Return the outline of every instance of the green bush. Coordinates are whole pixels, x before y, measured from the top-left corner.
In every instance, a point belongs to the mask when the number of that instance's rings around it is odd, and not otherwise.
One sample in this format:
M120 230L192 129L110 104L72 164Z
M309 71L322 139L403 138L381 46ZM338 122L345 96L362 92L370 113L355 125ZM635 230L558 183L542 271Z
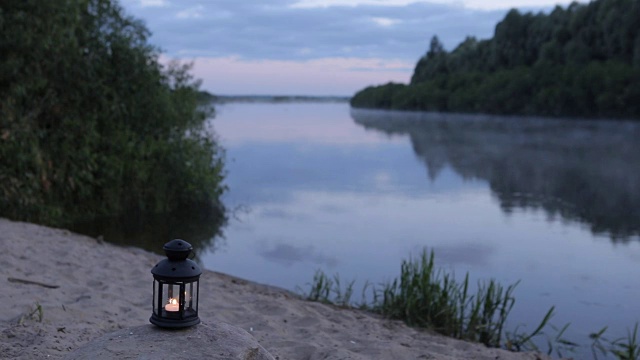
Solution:
M115 0L56 0L44 1L4 1L0 8L0 149L0 215L23 220L55 224L75 218L119 214L131 210L166 212L189 203L216 204L224 189L222 151L202 127L211 110L198 105L198 84L189 73L189 66L175 63L164 66L159 63L159 50L148 43L149 32L140 21L126 15Z

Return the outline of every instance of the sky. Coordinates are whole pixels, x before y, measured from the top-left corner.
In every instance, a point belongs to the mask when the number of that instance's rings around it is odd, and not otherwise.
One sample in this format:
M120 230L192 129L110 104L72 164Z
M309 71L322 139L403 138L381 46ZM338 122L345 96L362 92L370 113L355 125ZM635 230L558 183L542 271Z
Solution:
M321 95L350 96L363 87L391 82L408 82L418 59L426 53L431 36L437 35L447 50L451 50L468 36L484 39L492 37L495 26L512 7L524 11L547 11L557 4L564 6L570 4L568 0L276 0L245 1L235 0L120 0L127 13L143 20L152 33L151 42L163 50L162 62L172 59L193 63L193 74L202 81L201 88L217 95Z

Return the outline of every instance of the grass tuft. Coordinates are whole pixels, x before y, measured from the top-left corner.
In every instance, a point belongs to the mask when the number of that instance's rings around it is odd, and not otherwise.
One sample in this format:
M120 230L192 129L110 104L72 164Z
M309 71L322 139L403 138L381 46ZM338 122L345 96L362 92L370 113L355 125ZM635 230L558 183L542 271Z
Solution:
M532 339L545 335L548 348L547 354L563 357L566 352L573 352L578 344L563 337L570 324L557 328L550 324L556 307L551 307L536 328L530 333L520 331L518 327L512 332L505 331L506 321L515 303L514 291L519 282L505 286L492 279L478 282L476 293L471 292L468 272L461 282L456 281L454 275L435 267L435 252L424 249L418 258L410 258L402 262L400 276L376 288L369 281L365 282L360 303L351 303L355 281L346 282L344 289L337 274L331 277L318 269L315 273L312 283L308 283L309 289L303 296L310 300L333 304L344 307L354 307L378 313L390 318L402 320L410 326L428 328L444 335L460 339L482 343L490 347L501 347L513 351L541 351ZM638 322L633 329L628 331L627 337L614 340L609 340L604 337L607 327L590 335L593 358L597 360L599 354L605 358L609 355L614 355L617 360L640 360L640 342L638 338ZM550 336L544 332L547 327L551 327L554 335ZM373 301L367 301L367 290L371 293Z
M515 302L513 292L518 283L504 287L493 279L486 282L479 282L476 294L470 293L469 274L465 275L464 280L459 284L453 275L435 267L435 255L433 251L424 250L418 258L403 261L400 277L384 285L380 291L379 302L374 302L372 309L388 317L405 321L408 325L429 328L448 336L482 343L488 346L496 347L500 346L506 320Z

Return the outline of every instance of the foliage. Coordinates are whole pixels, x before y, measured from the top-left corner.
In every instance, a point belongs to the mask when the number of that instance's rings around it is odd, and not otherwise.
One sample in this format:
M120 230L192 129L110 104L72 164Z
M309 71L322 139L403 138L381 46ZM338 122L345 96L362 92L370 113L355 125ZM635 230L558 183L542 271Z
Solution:
M592 343L591 348L594 359L598 359L598 353L605 357L610 353L620 360L636 360L640 359L640 343L638 337L638 323L636 323L632 331L628 330L626 339L622 338L611 340L604 337L604 333L609 329L605 327L595 333L591 333L590 336Z
M341 285L339 276L336 274L332 279L321 271L317 270L314 275L312 283L308 284L310 289L306 297L307 300L335 304L339 306L347 307L351 307L351 298L353 294L353 288L355 281L348 282L344 290Z
M380 301L372 306L375 310L389 317L402 320L411 326L426 327L446 335L462 339L480 342L488 346L500 346L504 327L507 317L515 302L512 294L517 284L513 284L505 288L493 280L479 283L475 294L470 293L468 273L462 283L458 283L453 275L435 267L434 252L427 253L425 249L419 258L406 260L402 263L400 277L384 285L381 291Z
M200 104L205 105L210 104L210 103L219 101L219 100L218 96L212 94L206 91L202 90L201 90L197 92L197 99Z
M509 339L506 345L511 349L519 349L533 337L538 335L553 312L552 308L537 330L530 334L515 333L509 337L504 336L504 327L508 316L515 302L513 292L517 284L513 284L505 288L494 280L479 283L475 293L471 292L468 273L460 284L453 275L435 267L434 253L424 250L419 258L406 260L402 263L400 277L382 285L379 290L372 286L373 302L367 303L364 292L370 287L368 281L363 288L362 302L356 307L373 311L394 319L399 319L411 326L429 328L445 335L467 340L480 342L488 346L499 347L504 339ZM312 283L308 284L309 290L306 296L308 300L336 304L340 306L351 306L350 301L353 291L354 281L349 282L343 290L338 275L330 278L321 271L316 271Z
M512 9L496 27L493 38L479 41L470 36L448 53L435 35L431 40L428 52L418 60L410 85L390 84L367 88L355 94L350 104L355 107L393 109L477 112L502 114L595 117L606 118L640 118L640 107L637 100L640 96L640 29L636 25L640 20L640 2L632 0L598 0L585 4L573 3L565 9L558 6L549 14L522 13Z
M517 327L512 333L507 332L506 337L505 348L512 351L542 351L533 340L533 338L545 335L547 344L547 354L551 355L555 353L559 358L564 358L564 352L573 352L578 344L563 337L564 334L569 327L570 323L565 324L562 328L558 328L548 322L554 316L555 307L552 306L535 329L529 334L520 332ZM554 331L554 335L551 337L543 331L548 325Z
M55 0L43 2L31 1L3 2L0 8L0 149L0 214L11 218L55 224L64 219L123 213L129 210L166 213L179 206L192 203L213 204L224 190L222 152L210 135L203 131L204 121L209 114L206 107L198 107L198 84L189 73L189 66L174 63L164 66L159 63L159 50L147 43L150 33L140 21L126 15L115 0Z
M35 320L37 314L37 320L40 324L42 322L44 318L44 314L43 307L37 302L36 302L33 310L30 309L30 310L22 314L17 321L18 325L23 325L25 322L25 320Z
M342 288L338 274L330 277L320 270L316 271L312 282L307 284L310 289L303 295L307 300L347 307L356 306L361 309L378 313L390 318L402 320L410 326L428 328L447 336L470 341L479 342L491 347L501 347L511 351L542 351L533 339L546 336L547 355L555 355L562 359L568 353L573 352L580 345L565 338L564 335L570 324L557 328L549 322L554 315L555 307L551 307L533 331L524 333L519 326L512 331L505 331L506 320L515 303L513 292L518 283L510 285L505 288L494 280L479 282L475 294L469 289L469 273L461 283L457 282L452 274L435 267L434 252L425 249L417 259L403 260L400 277L382 285L378 290L366 282L362 291L362 301L358 304L352 304L351 300L355 281L350 281ZM628 331L627 337L611 340L604 337L607 327L590 335L593 358L597 360L599 354L606 358L609 354L620 360L640 360L640 344L638 340L638 323L633 329ZM365 291L372 290L373 302L366 301ZM544 332L551 327L552 333Z

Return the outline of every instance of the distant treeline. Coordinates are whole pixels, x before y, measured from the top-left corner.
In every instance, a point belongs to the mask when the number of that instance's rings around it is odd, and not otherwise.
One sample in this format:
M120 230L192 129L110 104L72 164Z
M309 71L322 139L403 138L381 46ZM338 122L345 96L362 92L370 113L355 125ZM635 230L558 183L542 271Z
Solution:
M449 53L435 35L431 40L429 50L418 62L409 85L391 83L362 90L351 99L353 107L503 114L588 117L640 118L640 20L640 0L597 0L586 4L573 3L565 8L558 6L550 13L522 13L512 9L496 27L494 37L487 40L478 40L470 36Z
M256 103L272 103L295 102L348 102L351 97L337 96L316 96L294 95L214 95L206 91L199 91L199 100L206 103L215 103L220 104L233 102Z
M198 84L189 73L189 66L174 63L165 66L158 63L159 51L147 42L150 33L141 21L127 16L115 0L53 0L49 1L5 1L0 4L0 216L52 224L59 224L83 217L121 214L128 211L166 213L185 205L206 205L215 207L222 192L223 164L220 149L203 130L204 121L210 114L207 108L198 105Z

